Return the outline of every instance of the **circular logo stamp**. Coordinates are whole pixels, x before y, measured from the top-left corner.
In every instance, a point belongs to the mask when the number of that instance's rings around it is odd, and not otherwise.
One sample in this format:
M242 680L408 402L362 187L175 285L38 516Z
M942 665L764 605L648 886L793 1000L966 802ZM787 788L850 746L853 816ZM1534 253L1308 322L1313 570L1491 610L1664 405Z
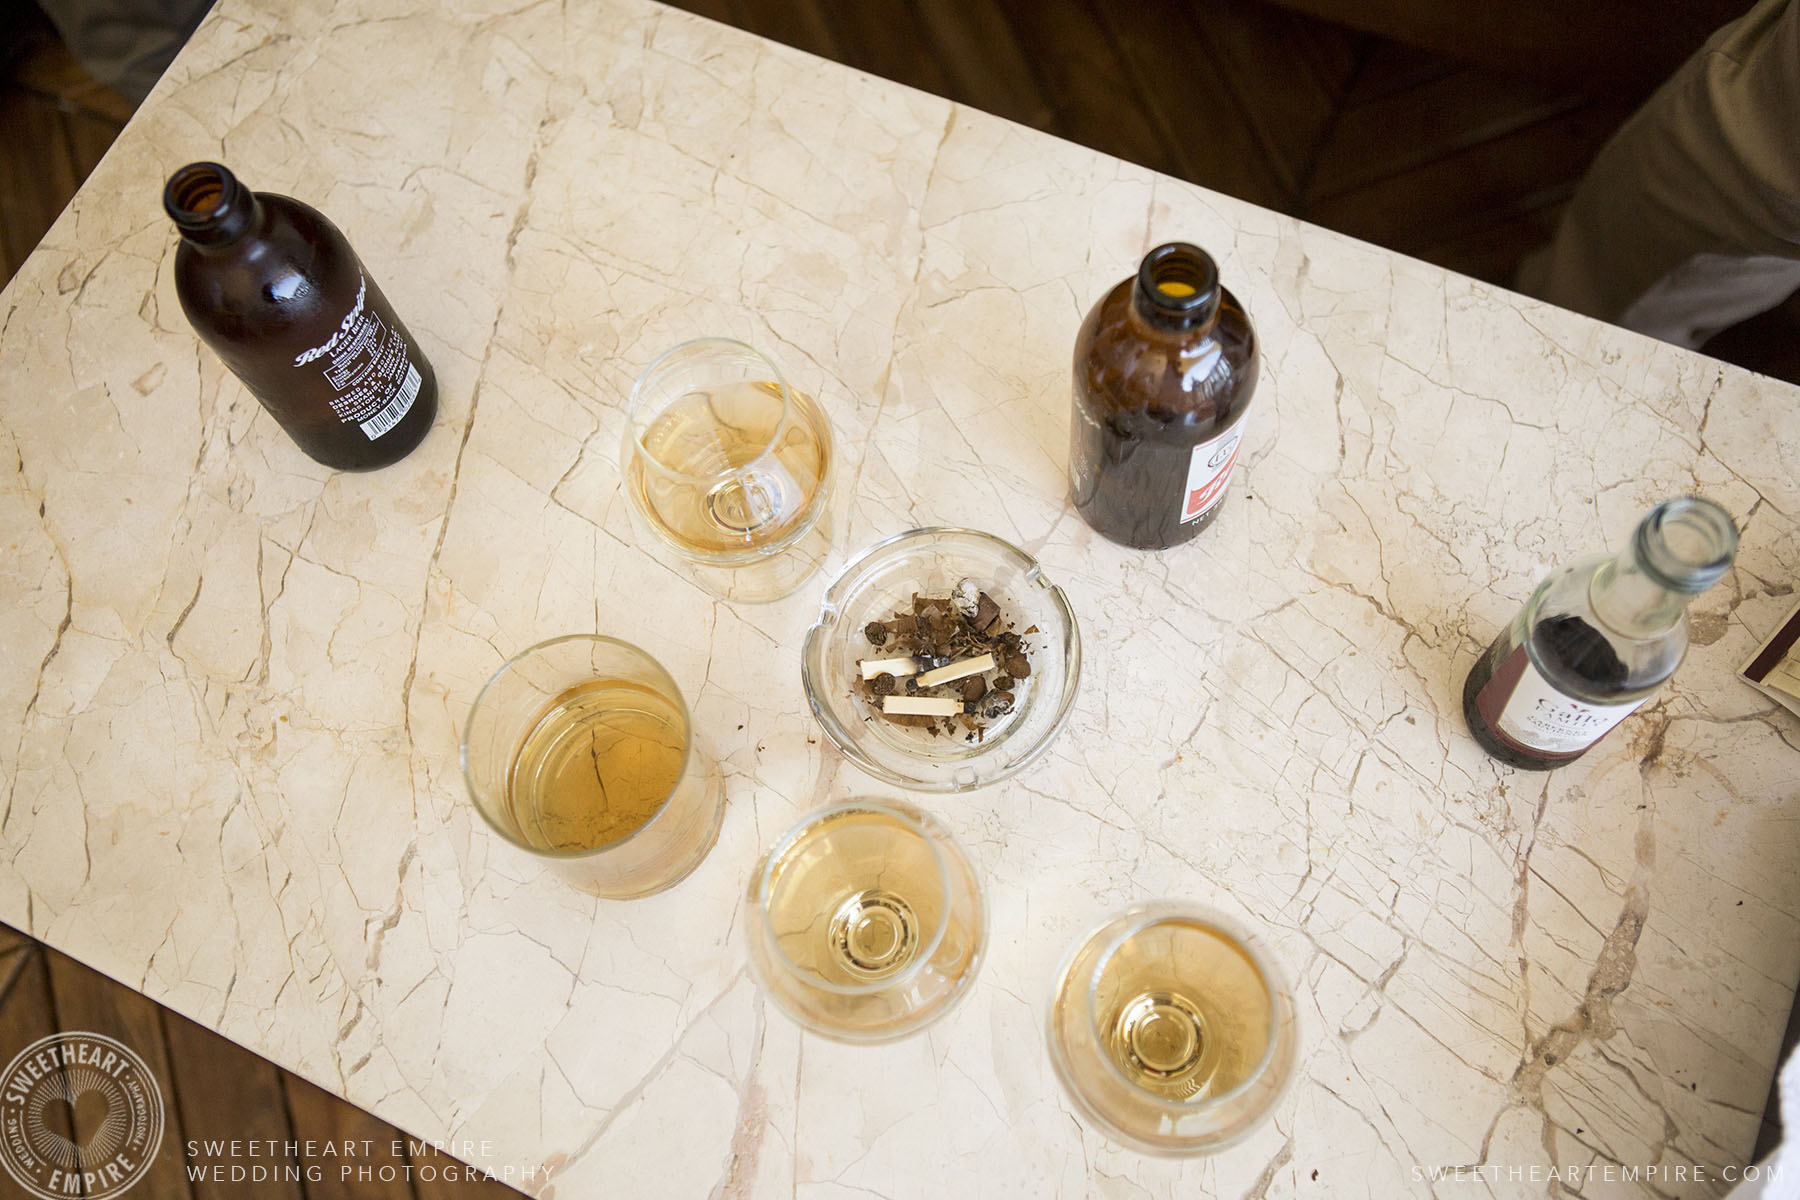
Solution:
M65 1200L73 1195L102 1200L121 1195L146 1173L160 1146L164 1130L164 1101L157 1081L141 1057L116 1040L91 1032L52 1034L25 1047L0 1074L0 1162L13 1179L41 1200Z

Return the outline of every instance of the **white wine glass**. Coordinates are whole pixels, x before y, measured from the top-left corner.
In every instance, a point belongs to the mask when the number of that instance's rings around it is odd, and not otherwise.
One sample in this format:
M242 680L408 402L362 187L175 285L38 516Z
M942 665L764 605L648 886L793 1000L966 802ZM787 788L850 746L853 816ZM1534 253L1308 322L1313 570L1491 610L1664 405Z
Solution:
M972 864L952 835L930 816L910 804L892 800L856 799L811 813L776 841L751 877L746 916L750 966L758 982L779 1007L804 1028L842 1042L884 1042L910 1035L947 1013L971 988L986 948L985 910Z
M1059 976L1048 1023L1049 1052L1057 1075L1080 1114L1107 1136L1129 1147L1163 1155L1193 1155L1214 1152L1244 1137L1266 1117L1291 1080L1298 1057L1298 1026L1291 993L1274 960L1257 938L1222 915L1192 904L1164 901L1134 906L1101 925L1072 951Z
M621 455L625 488L640 536L704 588L726 600L765 602L791 593L817 570L829 547L829 526L825 521L834 455L829 422L814 400L789 386L777 364L746 343L724 338L703 338L681 344L658 356L638 379L631 393Z

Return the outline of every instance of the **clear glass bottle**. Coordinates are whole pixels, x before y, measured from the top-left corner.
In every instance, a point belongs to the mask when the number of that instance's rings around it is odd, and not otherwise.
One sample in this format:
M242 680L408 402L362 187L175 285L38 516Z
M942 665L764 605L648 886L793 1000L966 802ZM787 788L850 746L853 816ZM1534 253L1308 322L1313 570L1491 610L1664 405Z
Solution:
M1073 407L1069 471L1072 498L1084 521L1112 541L1135 548L1164 549L1194 538L1216 518L1241 444L1244 418L1257 382L1258 360L1254 326L1236 297L1220 284L1216 263L1204 250L1187 243L1167 243L1148 252L1135 276L1120 282L1090 311L1079 331L1074 351Z
M197 332L308 455L330 468L366 471L396 462L419 444L431 427L437 408L437 389L432 367L338 228L311 206L275 193L251 192L220 164L199 161L176 170L165 186L163 207L182 235L175 257L175 285L184 312Z
M1542 581L1516 617L1476 662L1463 687L1463 710L1470 732L1489 754L1510 766L1548 770L1579 758L1662 685L1680 665L1688 645L1687 603L1718 581L1730 567L1737 549L1738 533L1731 516L1711 501L1689 496L1662 502L1648 513L1625 548L1615 556L1593 556L1556 569Z

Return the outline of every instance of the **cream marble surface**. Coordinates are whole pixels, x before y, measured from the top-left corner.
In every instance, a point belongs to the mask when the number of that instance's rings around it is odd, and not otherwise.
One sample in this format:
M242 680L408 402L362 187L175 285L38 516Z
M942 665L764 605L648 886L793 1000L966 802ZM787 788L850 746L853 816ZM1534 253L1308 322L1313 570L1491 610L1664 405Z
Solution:
M490 1141L489 1166L549 1166L555 1196L1462 1196L1554 1194L1546 1169L1596 1165L1582 1196L1719 1195L1719 1171L1749 1154L1800 964L1800 725L1730 673L1787 608L1800 573L1800 393L651 4L224 0L0 301L0 540L1 917L422 1136ZM757 342L825 401L841 439L836 556L916 523L986 527L1037 552L1082 615L1089 657L1075 715L1048 757L1007 785L928 803L969 845L989 887L993 950L970 1001L924 1036L856 1050L804 1036L757 997L734 922L759 847L808 806L874 788L822 746L799 691L798 645L823 581L770 608L716 605L633 548L613 461L627 382L658 348L718 330ZM594 901L491 836L465 805L454 760L459 720L502 656L544 636L595 628L654 647L684 688L727 774L728 811L717 851L677 890L632 904ZM1065 948L1111 910L1154 895L1197 897L1261 924L1298 985L1306 1042L1299 1083L1257 1136L1214 1159L1163 1163L1114 1148L1070 1116L1041 1048L1047 988ZM185 326L170 281L174 236L157 205L167 171L202 156L321 206L343 226L437 366L443 410L423 448L387 472L333 476L303 457ZM1267 356L1247 452L1223 516L1198 544L1163 557L1124 552L1095 538L1063 502L1069 345L1083 311L1152 244L1178 236L1209 246L1258 321ZM1579 765L1544 777L1496 767L1464 733L1457 707L1462 671L1550 564L1617 543L1655 499L1701 490L1744 524L1737 570L1696 604L1694 648L1675 685ZM1602 1182L1604 1164L1665 1170L1655 1184ZM1485 1181L1429 1184L1425 1171L1486 1164Z

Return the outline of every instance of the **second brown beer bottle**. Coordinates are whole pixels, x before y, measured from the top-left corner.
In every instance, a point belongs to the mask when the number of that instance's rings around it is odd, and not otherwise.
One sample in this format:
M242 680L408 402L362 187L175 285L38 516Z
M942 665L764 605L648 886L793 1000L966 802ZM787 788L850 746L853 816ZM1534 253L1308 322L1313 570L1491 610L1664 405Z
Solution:
M418 445L432 424L438 403L432 368L340 231L318 211L288 196L247 190L225 166L200 161L177 169L164 188L164 208L182 234L175 261L176 288L184 311L197 332L309 456L331 468L364 471L394 463Z
M1073 503L1090 526L1114 542L1137 548L1166 548L1192 539L1215 519L1239 452L1246 412L1258 378L1257 344L1250 320L1234 296L1220 285L1216 264L1205 251L1185 243L1168 243L1149 252L1136 275L1119 283L1089 313L1079 331L1074 352L1073 412L1069 470Z

